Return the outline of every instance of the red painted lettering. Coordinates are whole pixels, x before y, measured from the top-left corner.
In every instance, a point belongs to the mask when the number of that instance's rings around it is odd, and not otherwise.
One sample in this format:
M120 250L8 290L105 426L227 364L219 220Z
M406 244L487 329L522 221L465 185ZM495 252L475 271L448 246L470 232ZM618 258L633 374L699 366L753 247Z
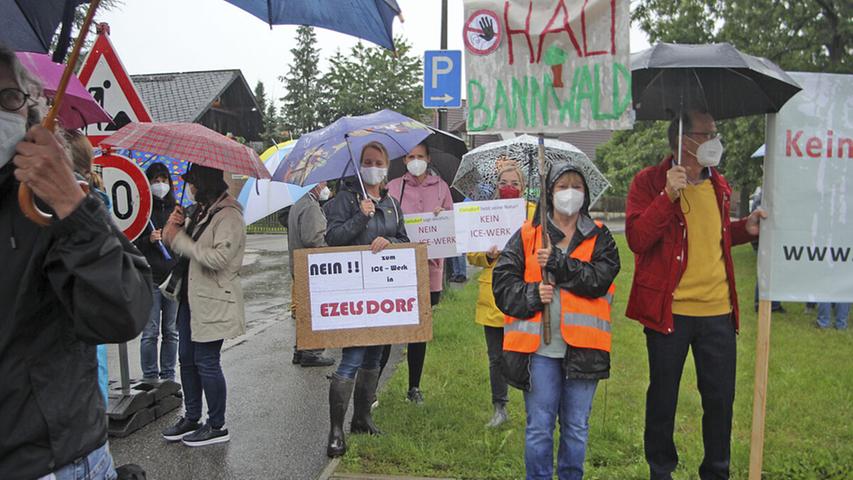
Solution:
M399 312L404 312L408 311L406 308L406 303L405 299L396 299L395 304L396 302L396 311Z
M379 310L380 306L378 301L373 300L369 300L367 303L367 313L373 315L371 314L376 314Z
M821 156L822 144L821 140L816 137L810 137L806 143L806 151L807 155L813 158L818 158Z
M323 317L329 317L329 304L325 303L320 305L320 315Z
M532 11L532 0L530 0L524 29L513 29L509 23L509 8L510 2L507 0L504 7L504 13L505 31L507 35L508 49L508 61L510 65L514 64L513 39L513 35L522 34L527 42L529 53L529 63L534 63L534 55L532 43L530 36L530 22Z
M394 310L394 302L391 300L386 299L381 302L381 309L383 313L392 313Z
M415 301L416 303L416 298L409 298L407 301L407 307L409 312L414 311Z
M349 308L349 304L346 302L344 302L340 304L340 312L342 316L348 316L350 313Z
M786 156L792 157L792 150L798 158L803 156L798 143L800 138L803 134L802 130L796 132L796 135L792 137L791 129L787 130L786 143Z
M553 15L540 34L536 61L538 64L541 60L542 52L546 36L550 33L555 33L564 31L568 34L569 38L573 45L578 56L583 57L584 55L580 48L579 44L569 23L569 17L568 10L563 0L560 0L555 8ZM563 16L562 21L562 25L556 28L551 28L561 11Z

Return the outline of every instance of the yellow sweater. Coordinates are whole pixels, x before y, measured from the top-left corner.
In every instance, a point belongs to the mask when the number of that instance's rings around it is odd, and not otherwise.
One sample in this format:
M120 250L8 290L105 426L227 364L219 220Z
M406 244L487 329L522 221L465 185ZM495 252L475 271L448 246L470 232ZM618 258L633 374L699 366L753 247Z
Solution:
M689 316L707 316L722 315L731 311L731 302L722 248L722 221L714 189L710 180L706 179L702 184L688 186L681 192L680 203L687 223L687 266L674 293L672 313Z

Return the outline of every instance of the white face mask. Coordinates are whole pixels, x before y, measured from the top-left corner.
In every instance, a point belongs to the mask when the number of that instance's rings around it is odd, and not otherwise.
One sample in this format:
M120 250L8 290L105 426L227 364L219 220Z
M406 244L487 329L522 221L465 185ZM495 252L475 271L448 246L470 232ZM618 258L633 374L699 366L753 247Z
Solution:
M158 182L151 185L151 190L154 195L159 198L162 199L168 194L170 190L170 186L166 183L162 183Z
M719 137L716 137L703 143L697 148L696 155L698 163L704 167L715 167L720 163L724 148Z
M320 201L325 201L329 199L331 194L331 192L327 185L322 189L321 189L317 196Z
M406 165L408 172L417 177L423 174L426 170L428 165L426 161L421 159L414 159L409 161Z
M364 167L360 167L360 172L363 180L365 184L372 186L380 184L387 174L388 170L387 168L375 167Z
M26 134L26 118L14 113L0 110L0 169L11 161L15 154L16 150L16 145L23 140Z
M184 191L184 197L190 201L191 203L195 203L195 199L192 191L190 187L188 186L187 185Z
M554 208L559 212L565 215L571 216L579 212L584 202L585 197L584 193L579 190L572 188L559 191L554 194Z

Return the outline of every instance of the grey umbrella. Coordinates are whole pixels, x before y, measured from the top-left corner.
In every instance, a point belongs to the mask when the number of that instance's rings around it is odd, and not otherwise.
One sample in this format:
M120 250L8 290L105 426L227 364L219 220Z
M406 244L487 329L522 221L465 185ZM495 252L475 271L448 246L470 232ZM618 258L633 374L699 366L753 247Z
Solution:
M752 115L778 112L784 103L802 89L790 76L771 61L742 53L728 43L698 45L661 43L631 56L633 102L637 120L671 120L681 111L697 108L705 110L717 120Z

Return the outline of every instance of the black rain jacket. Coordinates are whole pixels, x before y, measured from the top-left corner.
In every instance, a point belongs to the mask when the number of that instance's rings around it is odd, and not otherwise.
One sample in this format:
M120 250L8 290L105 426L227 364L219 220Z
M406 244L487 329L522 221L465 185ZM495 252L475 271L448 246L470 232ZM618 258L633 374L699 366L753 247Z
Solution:
M22 216L17 199L18 182L13 177L14 166L10 163L0 169L0 258L4 266L0 279L0 440L0 478L5 480L32 479L45 475L89 453L105 443L107 436L107 420L103 398L98 385L96 344L123 342L135 338L148 321L152 301L151 272L145 259L110 220L101 200L89 194L68 217L42 229Z

